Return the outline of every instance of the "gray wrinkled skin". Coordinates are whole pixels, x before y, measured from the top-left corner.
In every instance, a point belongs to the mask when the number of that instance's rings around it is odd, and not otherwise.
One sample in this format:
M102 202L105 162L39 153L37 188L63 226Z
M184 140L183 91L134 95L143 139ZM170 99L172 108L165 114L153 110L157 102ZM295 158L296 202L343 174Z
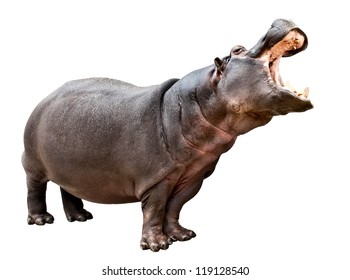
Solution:
M195 71L180 79L169 80L160 85L148 87L138 87L121 81L103 78L95 78L72 81L65 84L46 98L35 108L28 121L24 135L25 150L21 159L27 176L28 198L28 223L40 225L53 222L53 216L47 212L45 197L47 181L52 181L60 186L65 213L69 221L85 221L92 218L92 214L84 209L82 199L99 203L118 203L141 202L144 219L140 248L155 251L167 248L174 240L184 241L195 237L195 233L179 224L179 214L183 205L197 194L204 179L212 174L221 154L229 150L238 136L269 122L273 116L286 114L290 112L302 112L312 108L310 101L275 83L270 75L266 54L292 30L296 30L305 38L302 48L284 51L283 56L293 55L307 47L307 36L290 21L276 20L263 38L249 51L240 46L233 47L229 56L222 59L216 58L214 64Z

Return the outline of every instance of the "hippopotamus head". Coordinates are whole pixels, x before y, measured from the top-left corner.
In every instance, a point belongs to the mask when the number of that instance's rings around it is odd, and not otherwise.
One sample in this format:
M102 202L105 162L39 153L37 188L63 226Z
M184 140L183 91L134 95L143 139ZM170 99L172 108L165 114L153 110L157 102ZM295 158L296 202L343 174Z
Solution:
M294 90L284 83L279 72L279 63L281 58L291 56L305 49L308 44L308 39L304 32L296 26L293 22L281 19L274 21L271 27L252 49L247 50L242 46L236 46L232 48L230 55L222 59L216 58L215 60L216 69L213 75L213 82L215 92L224 99L230 108L231 112L241 113L245 113L251 116L268 121L275 115L282 115L292 112L302 112L314 108L308 98L308 87L301 91Z

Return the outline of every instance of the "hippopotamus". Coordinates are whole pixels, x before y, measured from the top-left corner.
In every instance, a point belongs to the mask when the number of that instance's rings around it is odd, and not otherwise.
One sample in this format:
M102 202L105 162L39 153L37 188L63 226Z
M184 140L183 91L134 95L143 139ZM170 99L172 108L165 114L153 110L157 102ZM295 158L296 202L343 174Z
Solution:
M28 224L43 225L53 223L54 217L48 212L45 199L48 181L52 181L60 187L64 210L68 221L87 221L94 216L84 208L83 200L105 204L140 202L143 214L143 223L140 248L155 251L167 249L172 242L189 240L197 235L192 230L182 227L179 222L179 215L183 205L195 196L200 189L204 179L212 174L221 155L232 147L237 137L257 127L267 124L274 116L306 111L314 107L308 98L308 87L301 91L293 90L284 84L279 71L279 62L282 57L288 57L306 49L308 42L306 34L292 21L277 18L264 36L249 50L240 45L234 46L228 55L221 58L215 58L213 64L190 73L179 79L170 79L159 85L140 87L119 80L104 78L90 78L71 81L66 83L40 102L29 117L24 134L24 152L22 157L27 183Z

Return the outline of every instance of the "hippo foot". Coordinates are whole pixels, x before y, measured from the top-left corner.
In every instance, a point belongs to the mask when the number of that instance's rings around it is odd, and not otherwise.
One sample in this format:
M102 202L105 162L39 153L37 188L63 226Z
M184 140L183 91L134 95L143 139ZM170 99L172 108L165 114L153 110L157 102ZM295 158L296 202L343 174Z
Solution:
M51 224L54 222L54 217L49 213L47 212L43 214L28 214L28 216L27 221L29 225L36 224L36 225L40 225Z
M80 221L78 222L83 222L93 218L92 214L86 210L84 209L80 209L78 210L70 211L66 211L66 217L69 222Z
M151 232L149 233L144 233L141 240L140 245L141 249L145 250L149 249L154 252L158 252L160 249L165 250L172 244L172 239L162 233L157 233Z
M171 241L186 241L196 237L196 235L194 231L187 229L179 225L175 225L177 226L170 227L170 228L166 230L166 234L173 240Z

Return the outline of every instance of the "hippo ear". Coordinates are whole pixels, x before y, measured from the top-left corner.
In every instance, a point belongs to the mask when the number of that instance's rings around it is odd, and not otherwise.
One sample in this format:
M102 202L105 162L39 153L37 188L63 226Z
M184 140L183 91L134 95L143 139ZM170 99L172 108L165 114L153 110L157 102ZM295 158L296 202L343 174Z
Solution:
M213 85L216 86L219 82L220 81L224 70L227 63L225 63L225 60L221 60L221 59L217 57L214 59L215 69L215 70L213 74L212 81Z
M216 71L221 75L223 73L225 66L225 65L224 61L217 57L214 60L215 65L216 67Z

